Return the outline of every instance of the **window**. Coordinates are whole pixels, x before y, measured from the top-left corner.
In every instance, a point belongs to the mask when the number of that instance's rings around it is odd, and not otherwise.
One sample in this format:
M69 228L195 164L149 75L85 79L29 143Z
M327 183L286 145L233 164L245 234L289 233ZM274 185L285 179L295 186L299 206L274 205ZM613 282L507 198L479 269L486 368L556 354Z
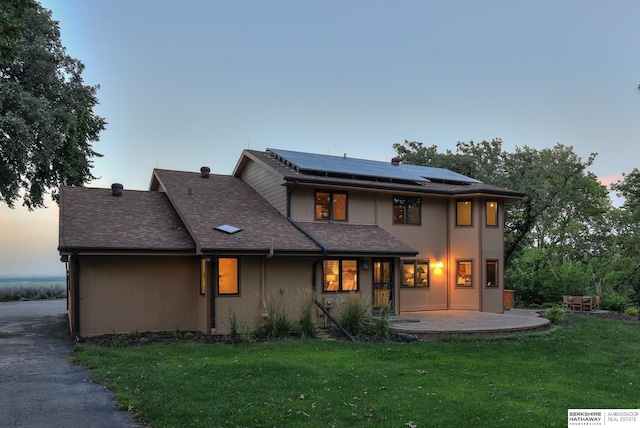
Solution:
M325 260L323 267L324 270L323 291L357 291L358 289L357 272L358 274L357 260Z
M487 280L486 287L498 287L498 260L486 260L486 282Z
M472 203L469 199L464 201L458 201L456 207L456 226L472 226Z
M347 221L347 194L345 193L317 191L315 201L315 216L316 220L332 220Z
M239 264L237 258L218 258L218 290L219 294L226 295L239 294L239 272L238 268Z
M429 287L429 265L428 261L402 261L402 287Z
M457 271L456 287L472 287L473 282L472 281L472 261L468 260L461 260L457 262Z
M408 224L421 225L421 199L418 197L414 197L394 196L394 205L393 222L396 224Z
M497 201L486 201L486 226L498 226L498 205Z

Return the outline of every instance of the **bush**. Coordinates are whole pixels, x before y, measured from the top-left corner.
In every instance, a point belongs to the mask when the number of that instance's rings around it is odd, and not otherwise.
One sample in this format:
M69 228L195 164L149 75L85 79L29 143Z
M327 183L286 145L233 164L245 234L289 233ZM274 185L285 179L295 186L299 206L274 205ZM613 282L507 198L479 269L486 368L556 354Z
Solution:
M545 311L543 316L549 320L553 324L558 324L564 321L566 317L565 309L560 305L555 304Z
M626 296L616 293L612 291L608 291L603 294L600 305L601 309L619 312L623 312L628 305L628 300Z
M30 300L53 299L57 299L66 297L66 291L65 287L57 285L50 285L52 286L34 287L6 287L0 288L0 302L16 301L23 299Z
M315 296L313 290L306 290L300 293L301 307L301 313L298 325L298 331L302 337L314 338L317 334L318 328L314 320L314 306Z
M226 326L229 331L229 335L233 341L251 342L252 338L251 329L249 322L246 318L242 318L238 316L234 308L230 306L227 310L226 318L225 318L224 322Z
M371 302L367 299L363 298L361 294L349 294L346 298L338 299L339 303L338 308L338 321L351 335L358 335L364 333L368 322L371 318Z
M272 294L267 299L266 303L267 307L266 316L263 323L256 331L256 336L267 339L278 338L284 337L291 333L295 326L295 323L288 318L286 311L280 304L277 298Z
M640 314L640 309L637 307L635 307L631 306L626 309L624 313L631 316L638 317Z
M371 322L369 327L370 332L375 338L385 340L390 338L392 334L391 330L389 326L389 315L387 309L384 308L380 310L380 317L374 317Z

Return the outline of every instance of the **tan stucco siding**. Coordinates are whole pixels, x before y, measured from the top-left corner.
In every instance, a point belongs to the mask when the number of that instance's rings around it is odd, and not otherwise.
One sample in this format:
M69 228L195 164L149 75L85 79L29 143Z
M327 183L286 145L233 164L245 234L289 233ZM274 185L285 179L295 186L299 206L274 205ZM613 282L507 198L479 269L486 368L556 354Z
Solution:
M504 283L504 204L501 200L498 204L498 226L484 226L486 221L486 216L483 217L482 240L482 271L483 279L482 283L483 287L482 296L482 311L487 312L502 313L504 309L503 297ZM486 287L487 282L485 265L488 260L494 260L498 261L498 282L497 287ZM483 207L486 205L483 201Z
M365 224L367 225L376 224L376 193L353 190L348 190L347 211L348 222L352 224ZM300 186L293 191L291 195L291 216L293 220L303 222L310 222L315 220L315 194L317 190L341 192L343 190L329 188L321 186Z
M281 177L260 166L253 162L249 162L242 172L241 178L267 201L279 211L285 217L287 213L286 200L287 202L286 189L283 185L284 181Z
M179 257L124 256L80 257L80 336L90 336L111 333L125 333L135 331L167 331L179 329L185 331L199 330L202 326L207 314L198 313L202 310L202 302L199 303L199 266L195 258Z

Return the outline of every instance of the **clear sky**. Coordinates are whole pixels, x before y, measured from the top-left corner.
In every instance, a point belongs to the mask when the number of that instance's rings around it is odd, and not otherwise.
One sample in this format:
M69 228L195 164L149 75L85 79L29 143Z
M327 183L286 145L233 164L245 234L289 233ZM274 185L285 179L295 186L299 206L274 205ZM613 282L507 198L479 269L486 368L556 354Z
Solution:
M46 0L41 3L61 25L62 41L70 55L85 62L84 82L101 85L97 113L109 122L94 148L105 156L95 161L94 175L101 177L89 185L102 188L119 181L128 189L147 189L153 167L196 171L205 164L215 173L231 173L243 149L279 148L388 161L395 154L391 144L407 139L454 150L456 141L503 139L503 148L511 152L517 147L552 148L557 142L572 147L585 160L592 151L599 153L591 170L607 184L640 165L640 66L640 2L635 0L437 1L284 1ZM57 207L52 201L48 209L32 212L0 206L0 275L65 273L57 254Z

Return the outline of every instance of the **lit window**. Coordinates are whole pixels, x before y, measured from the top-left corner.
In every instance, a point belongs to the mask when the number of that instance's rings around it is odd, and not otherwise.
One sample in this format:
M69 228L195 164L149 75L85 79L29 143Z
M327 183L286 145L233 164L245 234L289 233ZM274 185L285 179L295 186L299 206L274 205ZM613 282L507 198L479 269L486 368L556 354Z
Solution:
M497 201L486 201L486 226L498 226L498 205Z
M238 258L220 258L218 261L218 286L219 294L239 294L239 289Z
M429 287L429 264L425 261L402 261L402 275L403 273L402 284L403 287Z
M358 280L357 276L358 272L358 265L356 260L325 260L323 266L324 270L323 291L358 291Z
M318 191L316 192L315 215L316 220L332 220L347 221L347 194L343 193Z
M456 286L461 287L472 287L473 284L472 279L472 261L468 260L457 261L457 273Z
M394 196L394 205L393 222L396 224L412 224L417 225L421 224L421 199L418 197L414 197Z
M498 260L486 260L486 276L487 280L486 287L498 287Z
M207 263L206 259L202 258L201 260L200 258L200 294L202 295L206 294L207 272Z
M472 202L468 200L464 201L458 201L456 207L456 222L457 226L472 226Z

